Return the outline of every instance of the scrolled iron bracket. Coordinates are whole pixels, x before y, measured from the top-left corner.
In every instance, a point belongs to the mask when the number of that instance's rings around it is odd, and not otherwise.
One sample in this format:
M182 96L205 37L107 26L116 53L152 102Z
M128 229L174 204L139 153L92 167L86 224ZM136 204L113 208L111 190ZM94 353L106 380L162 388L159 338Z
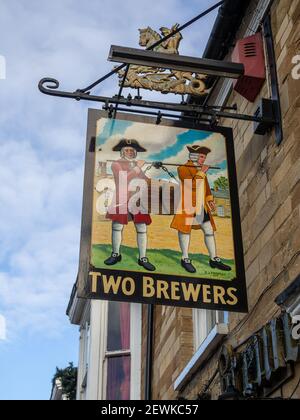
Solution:
M44 94L54 96L72 99L79 101L84 100L103 103L107 106L118 105L125 107L121 110L126 110L131 109L131 112L140 113L151 115L154 113L146 110L152 109L163 111L172 111L178 113L192 113L193 117L188 117L197 120L197 115L210 117L209 123L217 123L219 118L226 118L253 122L266 125L268 129L273 126L276 122L273 115L256 115L254 116L236 113L230 106L227 112L216 106L209 107L198 105L186 105L163 102L159 102L127 98L122 97L124 96L107 97L92 95L90 91L77 90L73 92L68 92L59 90L60 85L59 81L53 78L45 78L40 81L38 86L40 91ZM167 115L165 113L154 114L158 119L159 123L161 118ZM142 108L146 109L144 111L132 109L132 107ZM175 117L179 118L181 115Z
M86 92L82 90L78 89L76 91L72 92L68 92L59 90L60 84L60 82L56 79L52 78L48 77L50 78L45 78L41 79L38 85L40 92L47 95L61 97L74 99L78 101L83 100L96 100L102 102L103 102L102 97L94 97L94 99L89 99L91 98L90 91Z
M39 90L43 93L46 94L51 94L52 91L58 89L60 86L60 82L57 80L53 78L44 78L42 79L41 79L38 85ZM48 84L47 85L47 86L44 85Z

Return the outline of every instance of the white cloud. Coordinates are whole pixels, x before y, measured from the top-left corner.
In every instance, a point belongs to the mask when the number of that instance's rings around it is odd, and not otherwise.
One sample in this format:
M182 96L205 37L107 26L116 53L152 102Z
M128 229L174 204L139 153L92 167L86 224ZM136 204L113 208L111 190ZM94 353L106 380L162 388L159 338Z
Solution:
M207 158L207 164L213 166L222 163L226 158L226 152L225 137L217 133L214 133L204 140L198 143L204 147L208 147L211 151ZM173 159L175 163L187 162L188 157L188 152L185 146Z
M161 151L166 148L173 146L178 140L177 136L187 131L186 129L182 128L163 126L154 126L146 124L135 123L127 129L123 135L113 135L107 139L104 145L101 146L101 152L98 153L98 161L113 160L119 156L111 150L123 138L134 139L138 140L141 145L146 148L147 153L140 153L138 158L147 160L148 156ZM223 135L217 133L213 133L206 139L201 141L201 145L210 148L212 152L208 155L207 164L214 166L221 164L226 158L226 148L225 139ZM185 145L176 156L171 159L172 163L183 164L188 160L189 154ZM215 180L220 176L228 176L227 171L220 171L216 174L209 174L209 179L212 185ZM99 119L97 127L99 136L105 128L106 119ZM148 177L159 177L161 174L154 168L147 172ZM170 157L164 160L165 163L170 162ZM172 171L175 168L168 168Z
M77 226L67 226L60 229L35 233L23 246L11 254L9 263L11 267L10 273L0 273L0 295L2 308L11 326L12 334L17 330L25 328L31 331L52 335L60 332L61 317L65 312L67 301L75 278L76 262L76 255L78 255L78 233Z
M222 170L224 171L218 171L217 173L213 173L213 174L209 172L208 175L208 179L211 186L213 186L215 181L221 177L225 177L228 178L228 171L226 170Z
M149 124L134 123L132 126L127 129L123 135L113 135L106 140L105 144L101 146L101 155L98 156L103 160L111 159L116 156L112 149L122 138L135 139L147 150L147 152L139 155L145 159L149 156L155 153L158 153L167 148L175 144L178 140L177 136L187 131L187 129L160 125L161 126L153 126ZM213 133L206 139L201 141L201 145L210 148L212 152L208 156L207 162L211 165L221 164L226 158L226 151L225 138L221 134ZM171 161L179 164L187 161L188 157L188 152L185 146L184 146L177 155ZM98 121L98 133L99 135L104 131L106 119L102 119Z
M117 145L121 138L136 139L148 152L140 154L141 157L147 159L147 157L162 150L164 148L171 146L177 142L177 135L184 133L187 129L179 128L171 128L163 125L157 126L146 124L135 123L127 129L123 135L112 135L105 143L101 148L101 160L116 158L117 155L112 151L113 147ZM98 133L101 134L104 128L105 120L99 120Z
M138 28L149 25L157 29L163 25L171 25L178 21L183 23L206 7L208 2L202 5L193 0L188 8L184 0L166 0L162 2L150 2L146 0L100 0L91 0L85 3L73 0L27 0L2 0L0 13L1 47L0 54L7 58L7 80L1 81L0 112L0 311L6 318L9 334L15 336L28 329L48 335L61 332L65 310L77 270L81 211L83 165L84 157L87 110L88 105L95 107L99 105L59 99L43 95L37 89L38 81L45 76L56 77L61 83L61 90L74 90L85 86L110 70L113 64L106 61L111 43L138 47ZM201 55L210 28L197 23L185 33L182 48L183 53ZM95 93L114 95L118 89L116 76L96 89ZM152 147L150 131L147 135L147 144ZM142 93L149 98L155 95ZM175 97L171 96L166 99L172 101Z
M64 314L71 288L76 276L79 241L79 227L82 181L82 168L76 161L58 160L44 158L27 142L18 142L12 140L0 146L0 177L2 184L0 191L0 260L2 264L0 271L0 296L1 308L10 326L9 330L13 334L22 327L39 328L48 335L60 330L59 321Z

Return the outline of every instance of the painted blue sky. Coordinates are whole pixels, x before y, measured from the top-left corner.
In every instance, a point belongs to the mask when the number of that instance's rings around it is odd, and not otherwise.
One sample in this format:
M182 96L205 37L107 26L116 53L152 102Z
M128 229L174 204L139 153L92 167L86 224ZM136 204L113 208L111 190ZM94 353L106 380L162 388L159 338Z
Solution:
M217 170L210 170L208 173L208 179L213 189L215 180L222 176L228 177L225 139L223 135L207 131L174 127L136 122L132 122L125 120L114 120L103 118L98 121L97 146L98 153L97 158L99 162L107 160L115 160L120 158L119 152L113 152L113 148L117 145L122 138L133 139L137 140L146 150L146 152L138 154L138 159L142 159L148 162L160 162L176 164L180 165L186 163L189 157L187 146L198 144L207 147L212 151L208 156L206 164L220 168ZM146 173L149 177L159 179L166 176L164 171L152 169ZM177 174L177 166L167 168L176 178Z
M150 25L155 28L183 23L213 4L216 0L169 0L149 2L149 0L90 0L86 2L74 0L0 0L0 56L5 56L7 79L0 82L0 329L0 399L49 399L52 379L56 366L65 367L70 360L77 364L78 350L78 327L70 325L65 313L72 286L76 278L78 262L87 107L95 107L95 103L82 103L45 96L39 93L37 85L41 78L48 76L57 78L65 91L81 88L105 74L113 65L106 61L111 44L138 47L138 28ZM184 32L181 50L183 54L201 56L217 13L214 13ZM100 95L113 95L118 92L116 77L94 91ZM144 97L159 98L156 93Z
M183 150L186 152L186 156L188 156L186 150L186 146L192 145L198 143L196 144L201 144L205 140L210 137L211 133L204 131L189 130L181 134L177 135L177 139L176 143L164 148L160 151L151 155L150 158L152 160L164 161L170 159L171 159Z

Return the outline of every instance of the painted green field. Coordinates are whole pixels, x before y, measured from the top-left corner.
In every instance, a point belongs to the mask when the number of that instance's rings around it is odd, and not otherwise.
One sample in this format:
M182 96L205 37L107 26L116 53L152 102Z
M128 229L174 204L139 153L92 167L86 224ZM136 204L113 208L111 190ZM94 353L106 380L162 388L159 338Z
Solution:
M147 255L151 263L155 265L157 274L166 274L187 277L203 277L208 279L225 280L232 280L236 277L234 260L224 260L225 263L232 267L232 272L224 272L213 269L209 266L209 258L204 255L192 255L190 256L198 272L194 275L188 274L181 266L181 254L178 252L170 250L149 250ZM122 255L122 262L110 268L123 271L146 272L137 264L138 257L138 253L137 249L123 246L121 251ZM96 268L105 268L104 262L111 254L111 247L108 245L94 245L92 249L92 265Z

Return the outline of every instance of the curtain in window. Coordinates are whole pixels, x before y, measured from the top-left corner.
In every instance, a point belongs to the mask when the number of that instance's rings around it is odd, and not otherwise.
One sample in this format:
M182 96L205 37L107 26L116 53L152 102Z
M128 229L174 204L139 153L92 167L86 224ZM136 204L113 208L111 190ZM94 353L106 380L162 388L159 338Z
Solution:
M126 303L116 303L110 302L109 306L108 333L108 352L121 351L126 351L130 350L130 304ZM108 362L107 371L107 400L130 400L131 356L109 356L109 353L107 357Z
M118 400L116 401L125 400L130 400L130 356L125 356L121 357L112 357L108 358L107 375L107 400ZM129 368L129 375L126 376L124 369L124 365Z

